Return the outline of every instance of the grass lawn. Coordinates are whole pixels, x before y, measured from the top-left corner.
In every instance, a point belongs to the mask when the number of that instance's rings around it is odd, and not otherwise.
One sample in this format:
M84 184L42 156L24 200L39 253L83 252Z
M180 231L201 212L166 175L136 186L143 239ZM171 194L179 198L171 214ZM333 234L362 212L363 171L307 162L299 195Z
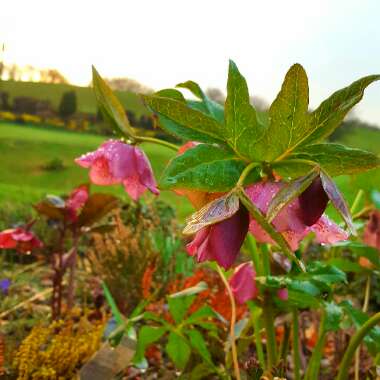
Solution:
M67 193L75 186L88 181L87 171L74 164L74 158L99 146L104 139L99 136L83 133L64 131L40 127L24 126L7 123L0 123L0 207L6 203L19 204L30 204L37 201L47 194L60 194ZM337 183L350 204L352 202L359 188L369 191L374 188L380 189L380 169L350 177L344 176L336 178ZM351 135L345 135L343 142L347 145L371 150L380 154L380 132L363 130ZM149 144L143 147L151 161L157 178L173 153L164 147ZM184 198L177 196L171 192L162 191L162 199L176 208L178 216L182 219L191 212L192 208ZM128 198L121 186L103 187L94 187L93 191L110 192L123 198ZM57 171L48 171L44 169L45 165L57 158L63 161L65 169ZM146 200L153 199L149 195Z

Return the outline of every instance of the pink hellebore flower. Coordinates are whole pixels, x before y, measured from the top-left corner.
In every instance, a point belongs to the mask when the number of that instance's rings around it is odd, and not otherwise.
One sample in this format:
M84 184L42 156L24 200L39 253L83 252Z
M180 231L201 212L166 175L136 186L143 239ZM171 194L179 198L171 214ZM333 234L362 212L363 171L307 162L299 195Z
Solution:
M196 255L198 263L211 260L216 261L224 268L227 269L231 267L240 251L240 249L243 243L248 230L249 220L248 212L245 208L241 207L238 212L231 217L218 223L206 227L197 232L192 242L187 245L187 252L194 257Z
M235 299L240 304L244 304L246 301L251 300L256 298L258 294L258 290L255 281L256 273L251 262L247 262L242 264L235 268L233 275L229 279L230 286Z
M274 219L272 223L279 233L280 232L293 250L297 249L300 241L310 232L315 232L317 243L325 243L332 244L339 241L348 239L348 234L338 226L322 214L327 204L327 198L321 191L316 180L300 197L294 200L282 210ZM247 187L246 191L252 202L265 214L272 199L285 184L282 182L259 182ZM270 237L252 217L251 219L249 229L258 241L264 243L274 243Z
M83 155L75 160L76 163L85 168L90 168L90 178L93 183L99 185L104 185L123 184L127 193L130 195L133 200L137 200L147 188L154 194L158 195L159 193L150 163L144 152L136 146L129 145L120 141L110 140L104 143L95 151Z
M0 232L0 249L15 249L22 253L26 253L30 251L34 248L40 248L44 245L42 243L33 233L22 228L17 228L13 229L10 229Z
M65 207L67 211L69 219L72 221L76 221L78 217L79 212L85 204L87 201L89 197L89 190L87 185L82 185L77 188L73 190L66 201Z
M277 291L277 296L280 300L285 301L289 300L288 299L288 290L286 288L282 288Z

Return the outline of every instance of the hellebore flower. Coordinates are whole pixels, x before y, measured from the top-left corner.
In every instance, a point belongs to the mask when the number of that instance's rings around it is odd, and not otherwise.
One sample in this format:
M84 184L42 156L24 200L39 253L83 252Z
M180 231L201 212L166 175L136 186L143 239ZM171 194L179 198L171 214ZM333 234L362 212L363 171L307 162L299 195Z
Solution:
M159 194L150 163L144 152L136 146L132 146L116 140L109 140L104 143L95 151L83 155L75 160L77 164L85 168L90 168L90 178L93 183L99 185L104 185L123 184L126 191L133 200L137 200L147 188L154 194Z
M22 228L17 228L13 229L10 229L0 232L0 249L15 249L21 253L25 253L29 252L34 248L40 248L44 245L42 243L33 233Z
M240 251L240 249L243 243L248 230L249 220L249 216L248 212L245 208L241 207L233 216L215 224L203 228L197 232L192 242L187 245L187 252L192 256L196 256L198 262L202 262L210 260L215 261L224 268L227 269L231 267Z
M251 300L256 298L258 294L258 290L255 281L256 273L251 262L247 262L242 264L235 268L233 275L230 277L229 282L234 297L239 304L244 304L246 301Z
M277 296L280 300L284 301L288 300L288 290L286 288L282 288L277 291Z
M380 212L378 211L373 211L370 215L369 220L365 228L364 233L363 240L367 245L377 249L380 251Z
M0 289L3 294L6 295L8 294L8 291L11 284L11 280L7 278L0 280Z
M82 185L72 191L65 203L65 207L67 211L69 219L72 221L76 221L80 210L85 204L87 201L89 197L89 190L87 185Z
M310 232L315 232L317 242L331 244L348 238L348 234L338 226L322 214L325 209L327 204L325 195L320 188L322 186L315 180L310 187L305 191L306 195L302 195L291 202L279 212L272 222L277 231L280 232L293 250L297 249L300 241ZM259 182L247 187L246 192L253 203L265 214L272 199L285 184L282 182ZM251 219L249 229L258 241L264 243L274 243L270 237L252 217Z

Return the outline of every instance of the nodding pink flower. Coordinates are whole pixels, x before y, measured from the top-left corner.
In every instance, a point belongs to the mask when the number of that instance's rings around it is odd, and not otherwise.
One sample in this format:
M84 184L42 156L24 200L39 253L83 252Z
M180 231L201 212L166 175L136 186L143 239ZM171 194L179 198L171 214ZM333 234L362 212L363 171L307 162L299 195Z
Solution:
M71 221L75 221L77 220L80 209L84 206L87 201L89 197L89 189L87 185L82 185L72 191L65 203L65 207L68 213L68 216Z
M325 197L320 191L318 183L313 182L310 188L306 190L307 194L296 199L291 202L279 212L272 222L277 231L280 232L293 250L297 249L300 241L310 232L315 232L317 242L332 244L339 241L348 239L348 234L325 216L322 215L327 203ZM282 182L268 182L259 182L247 187L246 191L252 202L265 214L271 201L277 193L286 184ZM261 227L255 219L251 218L249 229L258 241L264 243L274 243L270 237ZM319 204L313 205L314 200ZM314 194L316 198L311 197ZM310 210L307 209L309 204Z
M231 267L239 253L245 238L248 231L249 217L247 210L243 207L241 207L238 212L231 217L218 223L205 227L197 232L192 242L187 245L187 252L192 256L196 256L198 262L211 261L217 261L219 265L226 269Z
M282 288L277 291L277 296L280 300L285 301L289 300L288 299L288 290L286 288Z
M22 228L16 228L14 229L10 229L0 232L0 249L15 249L22 253L26 253L30 252L33 248L42 248L43 244L33 233Z
M258 290L255 281L256 273L251 262L247 262L242 264L235 268L233 275L230 277L229 282L234 297L239 304L244 304L246 301L251 300L256 298L258 294Z
M147 189L158 196L159 192L150 163L144 152L136 146L129 145L120 141L110 140L104 143L95 151L83 155L74 161L79 165L86 168L90 168L90 178L93 183L99 185L106 185L123 184L126 191L133 200L137 200Z

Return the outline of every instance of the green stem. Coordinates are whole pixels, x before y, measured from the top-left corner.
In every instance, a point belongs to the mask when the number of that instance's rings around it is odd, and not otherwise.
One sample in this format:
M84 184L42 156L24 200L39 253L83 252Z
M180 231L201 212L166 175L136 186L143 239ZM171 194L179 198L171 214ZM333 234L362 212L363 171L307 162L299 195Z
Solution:
M260 260L260 255L257 246L255 238L250 234L248 234L247 237L247 241L249 249L250 255L251 253L251 258L254 264L257 275L260 276L262 275L262 270Z
M352 337L350 341L347 349L345 353L341 362L339 371L336 380L347 380L350 366L350 364L355 353L357 348L358 348L365 336L369 333L371 329L377 325L380 321L380 312L378 312L365 322L357 332Z
M248 175L255 167L259 166L259 163L255 162L251 162L250 164L246 166L240 176L236 186L238 187L243 186L245 180Z
M305 267L303 263L297 258L291 250L283 236L275 230L275 228L269 223L267 221L259 209L253 204L243 188L238 186L237 193L240 199L243 204L247 209L252 216L260 225L270 236L278 245L282 250L282 251L291 261L295 262L302 272L305 272Z
M318 380L318 378L321 362L323 350L325 343L327 332L325 328L325 313L323 312L319 326L320 332L318 340L313 352L311 358L309 362L305 376L305 380Z
M299 318L298 311L296 308L292 310L292 329L293 357L293 358L294 380L300 380L300 370L301 364L300 357L299 336Z
M143 136L135 136L135 140L138 142L147 142L156 144L164 146L177 152L179 147L176 145L163 140L151 137Z
M231 308L230 332L231 346L232 358L236 380L241 380L240 371L239 367L237 351L235 334L236 314L236 306L234 297L230 286L221 269L217 263L216 267L219 275L225 286L230 300Z
M269 248L267 244L263 244L262 247L262 267L263 275L266 276L270 275L270 257L271 253Z
M264 372L265 370L266 372L266 366L265 359L262 342L261 337L261 329L260 316L262 312L260 308L252 301L248 301L248 305L250 312L251 317L254 330L254 337L256 349L257 354L260 365Z
M372 276L368 275L366 283L365 293L364 298L362 310L363 312L367 312L369 304L370 294L370 289L371 277ZM359 380L360 364L360 346L359 346L355 354L355 380Z
M274 317L273 306L270 294L266 294L265 297L263 307L263 317L264 325L266 333L267 347L267 369L270 371L276 364L277 357L275 329L275 322Z
M351 207L350 211L352 215L356 212L360 202L364 194L364 192L361 188L357 193L357 194Z

